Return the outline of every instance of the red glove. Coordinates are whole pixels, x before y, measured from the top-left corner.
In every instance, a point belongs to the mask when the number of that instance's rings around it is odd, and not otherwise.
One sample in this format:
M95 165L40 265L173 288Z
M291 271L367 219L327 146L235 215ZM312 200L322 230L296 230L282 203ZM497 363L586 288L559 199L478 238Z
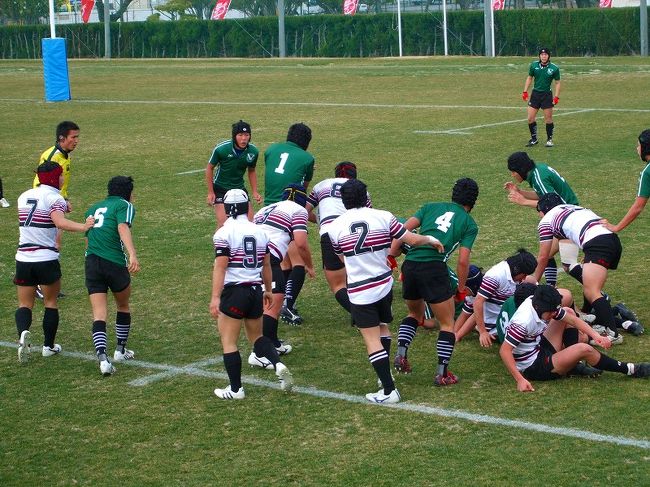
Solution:
M388 255L387 258L387 265L390 267L391 271L399 267L395 257L391 255Z
M527 91L525 91L522 93L522 97L523 101L527 101L529 96Z
M553 99L553 105L557 105L559 102L559 97L555 96Z
M457 289L455 296L454 295L454 300L456 303L460 303L464 301L467 295L468 294L464 291L458 291Z

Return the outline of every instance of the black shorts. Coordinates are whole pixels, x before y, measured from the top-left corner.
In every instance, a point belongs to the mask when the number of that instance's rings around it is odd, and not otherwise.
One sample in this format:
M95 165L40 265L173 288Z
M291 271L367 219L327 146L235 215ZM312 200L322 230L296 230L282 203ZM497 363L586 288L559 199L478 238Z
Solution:
M271 254L270 261L272 272L272 294L285 294L286 286L285 276L283 271L281 267L281 261L274 256Z
M556 351L550 342L542 335L540 342L540 350L535 361L521 373L526 379L531 380L543 381L559 379L561 375L551 372L554 368L552 358Z
M232 318L239 319L247 318L250 319L257 319L261 317L263 312L263 293L261 285L251 285L247 286L237 285L226 286L222 290L219 310L224 314Z
M444 262L436 261L419 262L406 260L403 264L401 269L402 273L402 294L404 299L409 300L415 300L422 299L429 303L436 304L444 302L451 298L454 294L451 283L447 266Z
M354 325L359 328L369 328L379 326L381 322L387 324L393 321L392 308L392 303L393 295L391 290L388 294L378 301L374 303L364 305L350 304L351 310L351 315Z
M114 293L120 292L126 289L130 284L130 276L127 267L115 263L93 254L89 254L85 260L85 284L89 294L102 293L107 293L109 288Z
M332 271L336 271L341 269L345 267L344 264L339 257L334 251L329 235L326 233L321 236L320 240L321 246L321 252L323 269Z
M213 190L215 194L215 205L218 204L223 204L223 200L226 193L226 192L230 190L213 184ZM247 193L248 196L248 192L243 188L241 189Z
M622 246L619 238L617 234L612 233L598 236L588 241L583 247L584 257L584 263L595 263L612 270L617 269L622 253Z
M529 101L527 105L535 109L546 109L553 108L553 97L552 92L542 92L533 90Z
M28 262L16 261L16 270L14 280L14 284L20 286L28 286L33 287L40 284L45 285L50 285L60 280L62 275L59 260L54 260L39 262Z

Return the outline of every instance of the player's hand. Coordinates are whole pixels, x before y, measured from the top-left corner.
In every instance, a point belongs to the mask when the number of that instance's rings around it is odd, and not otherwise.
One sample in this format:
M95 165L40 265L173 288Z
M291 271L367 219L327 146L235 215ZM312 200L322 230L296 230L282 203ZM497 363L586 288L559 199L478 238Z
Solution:
M524 278L524 282L530 283L536 285L540 284L538 282L533 275L528 275Z
M395 257L391 255L388 255L387 258L387 264L390 268L391 271L396 269L398 268L398 264Z
M72 212L72 205L70 201L66 199L66 206L67 204L66 211L64 212L68 213Z
M133 256L129 256L129 260L128 271L132 274L133 274L137 273L140 269L140 265L138 260L136 256L132 255Z
M314 278L316 275L313 265L312 267L309 267L305 266L305 269L307 273L310 278Z
M523 205L526 199L519 191L510 191L508 195L508 200L511 202L521 205Z
M271 291L264 291L263 296L263 300L264 308L269 308L272 306L273 302L273 295Z
M95 222L95 220L94 216L88 216L84 224L84 231L87 231L94 226Z
M457 303L463 303L467 295L467 292L465 288L463 291L461 291L457 290L454 297L454 301Z
M206 201L208 206L214 206L216 197L217 196L213 193L208 193Z
M442 253L444 253L444 247L442 243L439 240L432 236L428 236L429 244L437 250Z
M528 101L529 96L527 91L525 91L522 93L522 97L523 101Z
M220 297L216 297L211 300L209 307L210 313L212 317L216 320L218 317L220 313L219 309L220 303Z
M517 388L519 392L534 392L535 390L532 385L529 381L522 377L521 379L517 381Z
M554 106L558 104L559 102L559 97L555 96L553 99L553 104Z
M594 338L594 342L599 346L605 349L609 349L612 345L611 340L608 336L604 336L598 335L598 337Z
M256 202L256 203L261 204L263 200L263 199L259 192L254 192L253 195L253 197Z
M613 225L610 223L609 223L607 219L601 219L599 223L601 224L608 230L615 233L618 231L615 225Z
M479 337L479 341L481 346L485 348L490 348L494 339L489 333L490 332L484 331L486 332L480 332Z
M519 190L517 186L514 182L510 181L509 181L504 184L504 189L508 191L509 192L518 192Z

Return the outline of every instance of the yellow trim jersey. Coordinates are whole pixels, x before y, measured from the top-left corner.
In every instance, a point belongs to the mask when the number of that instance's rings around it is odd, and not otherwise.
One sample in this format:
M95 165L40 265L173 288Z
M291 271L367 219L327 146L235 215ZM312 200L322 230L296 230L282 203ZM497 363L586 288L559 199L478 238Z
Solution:
M58 163L63 169L64 182L60 190L61 195L66 199L68 199L68 192L67 192L70 176L71 169L70 165L71 159L69 153L60 148L58 145L54 145L43 152L39 159L38 165L40 165L47 161L52 161ZM37 174L34 178L33 185L34 188L40 185Z

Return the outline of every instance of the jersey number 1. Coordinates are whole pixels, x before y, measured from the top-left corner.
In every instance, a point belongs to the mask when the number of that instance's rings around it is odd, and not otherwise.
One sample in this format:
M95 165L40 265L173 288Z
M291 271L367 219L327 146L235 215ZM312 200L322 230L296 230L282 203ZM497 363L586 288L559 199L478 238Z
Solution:
M289 155L289 154L285 152L280 154L280 162L278 166L274 171L275 173L284 174L284 171L285 165L288 159Z

